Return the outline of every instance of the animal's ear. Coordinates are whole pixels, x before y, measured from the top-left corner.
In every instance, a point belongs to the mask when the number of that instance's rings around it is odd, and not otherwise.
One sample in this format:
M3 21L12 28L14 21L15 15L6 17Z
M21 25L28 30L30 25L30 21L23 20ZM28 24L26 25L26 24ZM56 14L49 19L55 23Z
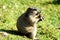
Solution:
M31 9L33 8L29 7L26 12L27 13L29 13L33 10Z
M25 13L24 12L25 16L25 17L29 17L28 16L30 9L29 7Z
M30 6L25 13L25 17L28 17L29 13L33 10L32 9Z
M33 7L29 7L26 12L30 12L34 10L37 11L37 8Z

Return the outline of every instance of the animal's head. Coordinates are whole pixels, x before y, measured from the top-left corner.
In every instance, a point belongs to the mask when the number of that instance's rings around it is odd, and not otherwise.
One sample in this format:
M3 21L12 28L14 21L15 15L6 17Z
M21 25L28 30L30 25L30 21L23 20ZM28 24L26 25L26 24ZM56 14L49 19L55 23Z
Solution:
M40 15L41 11L34 7L29 7L26 12L26 17L30 17L29 18L32 22L36 22L44 20L43 19L42 15L41 14Z

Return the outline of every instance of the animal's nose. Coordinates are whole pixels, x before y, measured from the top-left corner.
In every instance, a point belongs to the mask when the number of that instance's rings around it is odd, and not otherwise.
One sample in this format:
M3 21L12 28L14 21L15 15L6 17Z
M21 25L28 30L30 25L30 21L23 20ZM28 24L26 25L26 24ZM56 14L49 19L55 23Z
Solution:
M39 20L40 21L44 20L43 16L42 18L41 16Z

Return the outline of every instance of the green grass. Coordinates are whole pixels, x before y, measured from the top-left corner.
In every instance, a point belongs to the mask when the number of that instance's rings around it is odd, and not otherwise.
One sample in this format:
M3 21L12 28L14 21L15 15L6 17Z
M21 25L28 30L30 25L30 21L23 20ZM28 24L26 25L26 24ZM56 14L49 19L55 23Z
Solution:
M43 15L44 19L43 21L38 23L37 26L38 29L37 36L39 39L40 40L60 40L60 30L59 29L55 29L60 26L60 4L56 3L58 2L54 3L54 0L0 0L0 31L3 31L8 32L9 35L7 37L5 36L0 35L0 40L28 40L30 39L25 36L16 35L16 31L14 30L17 30L16 25L17 18L26 11L28 7L32 6L36 7L41 10L41 14Z

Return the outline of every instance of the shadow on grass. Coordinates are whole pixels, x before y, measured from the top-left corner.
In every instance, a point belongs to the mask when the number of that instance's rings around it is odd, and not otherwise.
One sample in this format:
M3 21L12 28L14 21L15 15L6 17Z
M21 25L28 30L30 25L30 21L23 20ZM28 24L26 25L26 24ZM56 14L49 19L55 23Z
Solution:
M26 36L26 37L30 38L29 35L30 34L23 34L19 32L16 30L10 30L0 29L0 31L5 32L7 32L9 34L18 35L22 36Z
M56 5L60 5L60 0L53 0L55 1L43 3L43 5L53 4Z
M0 31L4 32L8 32L6 33L16 35L24 36L24 34L20 33L16 30L10 30L0 29Z

